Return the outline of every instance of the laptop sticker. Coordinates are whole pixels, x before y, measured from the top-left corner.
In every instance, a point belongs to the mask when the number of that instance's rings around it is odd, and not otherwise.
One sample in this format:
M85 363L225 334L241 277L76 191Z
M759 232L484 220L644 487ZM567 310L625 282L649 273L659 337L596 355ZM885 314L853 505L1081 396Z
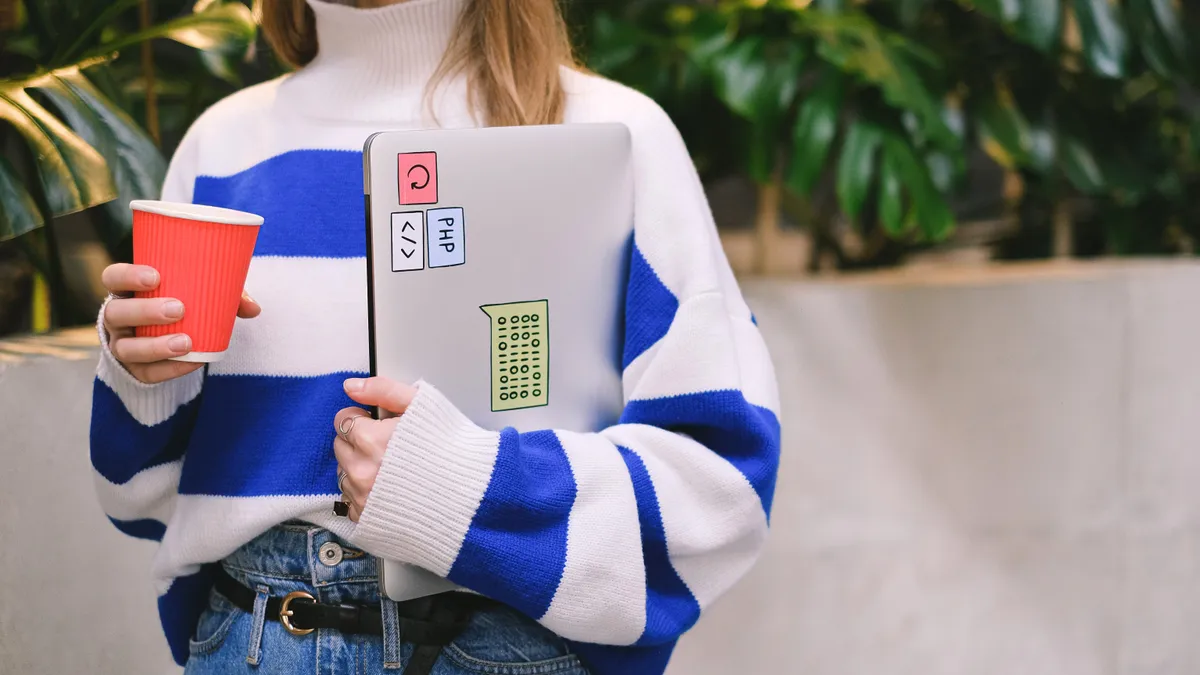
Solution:
M480 306L490 319L491 349L491 411L496 412L548 405L548 300L539 300Z
M425 269L425 238L424 213L420 211L413 212L395 213L391 214L391 240L392 250L391 259L393 272L411 271Z
M427 214L429 266L433 268L457 266L465 263L465 230L464 213L462 208L442 208L438 209L430 209Z
M415 205L436 204L438 200L437 167L436 153L432 152L399 154L399 205Z

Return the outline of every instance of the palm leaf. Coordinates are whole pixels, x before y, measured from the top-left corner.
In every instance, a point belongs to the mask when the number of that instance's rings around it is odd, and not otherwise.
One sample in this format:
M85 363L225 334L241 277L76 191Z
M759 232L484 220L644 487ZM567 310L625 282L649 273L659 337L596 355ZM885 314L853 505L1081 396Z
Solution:
M30 147L34 158L45 201L52 217L73 213L115 199L117 192L104 158L99 152L33 99L24 89L25 82L0 83L0 118L12 124Z
M0 242L22 235L42 226L44 222L40 212L33 198L28 192L12 167L4 157L0 155Z
M244 54L253 45L256 33L256 26L250 9L243 4L234 2L226 4L211 4L204 6L202 11L184 16L104 43L91 52L92 56L103 55L122 50L149 40L161 38L170 39L200 50L233 54L237 53Z
M105 205L111 218L126 230L133 225L127 204L134 199L156 197L165 176L166 162L151 138L125 113L103 96L77 68L64 68L34 80L30 86L39 90L51 101L74 130L103 156L112 176L119 198Z

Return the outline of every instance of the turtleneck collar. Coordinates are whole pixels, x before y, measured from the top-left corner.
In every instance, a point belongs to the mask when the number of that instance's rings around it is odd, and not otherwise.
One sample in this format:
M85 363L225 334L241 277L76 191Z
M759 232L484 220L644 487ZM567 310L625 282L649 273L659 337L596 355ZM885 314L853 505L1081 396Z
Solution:
M440 64L466 0L409 0L378 8L362 9L334 0L307 0L316 17L318 52L314 60L291 78L287 88L305 99L297 102L308 113L323 117L345 118L349 108L352 117L360 119L396 119L396 115L408 112L405 103L421 99L429 80Z

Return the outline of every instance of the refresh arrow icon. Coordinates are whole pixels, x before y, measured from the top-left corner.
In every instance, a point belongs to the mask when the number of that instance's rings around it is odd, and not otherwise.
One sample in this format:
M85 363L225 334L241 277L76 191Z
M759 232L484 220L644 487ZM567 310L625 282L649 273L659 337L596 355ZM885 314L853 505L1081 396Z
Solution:
M420 170L424 175L423 179L413 181L410 185L411 189L416 190L421 190L428 186L431 176L429 170L423 165L419 164L415 164L408 170L407 175L408 179L412 180L414 171Z

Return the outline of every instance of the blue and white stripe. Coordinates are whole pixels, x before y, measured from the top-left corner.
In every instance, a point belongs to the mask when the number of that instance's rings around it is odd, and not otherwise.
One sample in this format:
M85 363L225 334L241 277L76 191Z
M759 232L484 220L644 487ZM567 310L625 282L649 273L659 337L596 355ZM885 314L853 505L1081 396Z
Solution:
M568 121L622 121L633 131L637 198L626 295L624 353L620 356L626 405L618 424L596 433L480 429L427 383L400 422L360 524L329 516L327 502L337 493L330 418L351 402L342 391L343 379L367 372L361 143L370 129L305 127L295 120L250 125L236 107L269 104L274 85L256 88L209 113L172 162L164 197L261 213L272 225L261 232L246 288L268 310L238 328L227 359L189 377L155 386L140 385L105 351L96 380L91 453L101 502L116 525L128 534L162 541L154 565L164 629L181 664L210 582L206 567L272 526L290 518L306 518L384 557L414 564L511 605L569 639L595 673L661 673L678 637L754 563L766 536L780 443L777 389L768 352L723 258L703 193L682 143L666 116L648 100L608 82L579 75L578 90L593 88L588 108L568 108ZM200 142L205 126L219 139L236 119L237 129L218 151Z

